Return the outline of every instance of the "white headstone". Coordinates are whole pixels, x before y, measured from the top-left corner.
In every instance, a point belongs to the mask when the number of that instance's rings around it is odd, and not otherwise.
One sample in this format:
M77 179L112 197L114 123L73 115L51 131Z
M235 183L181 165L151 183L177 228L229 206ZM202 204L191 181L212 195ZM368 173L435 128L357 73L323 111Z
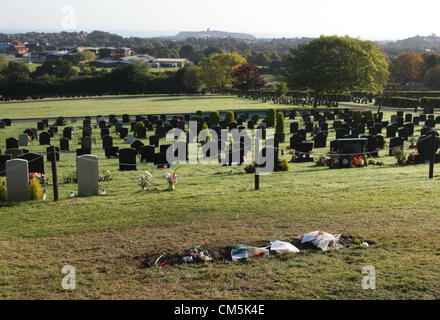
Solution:
M134 141L134 136L132 134L128 134L130 135L127 135L126 140L127 141L124 143L129 144L131 145Z
M6 161L6 169L7 191L7 195L8 201L18 202L19 201L25 201L30 199L29 184L29 180L28 161L23 159L14 159Z
M19 137L18 142L19 146L28 146L28 134L24 133L22 134L20 134Z
M93 155L85 155L77 157L77 167L78 189L78 195L84 197L98 195L98 176L99 172L98 163L98 157Z

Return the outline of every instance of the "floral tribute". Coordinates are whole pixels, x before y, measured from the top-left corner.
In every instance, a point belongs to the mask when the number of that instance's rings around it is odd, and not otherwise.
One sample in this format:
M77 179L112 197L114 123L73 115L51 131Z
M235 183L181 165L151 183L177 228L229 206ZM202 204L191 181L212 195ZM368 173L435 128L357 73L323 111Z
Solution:
M187 263L211 261L212 257L208 249L201 247L197 245L195 248L189 250L189 252L183 257L183 261Z
M146 191L148 187L152 185L152 176L150 172L146 171L145 170L144 174L139 175L138 180L139 184L141 188L141 191Z
M179 180L182 176L181 174L177 174L176 172L177 170L173 173L165 172L163 175L164 178L168 180L169 188L170 191L175 190L175 186L178 182Z
M352 157L351 162L352 169L353 168L360 167L364 167L365 165L365 161L363 157L359 155L360 156L356 156Z

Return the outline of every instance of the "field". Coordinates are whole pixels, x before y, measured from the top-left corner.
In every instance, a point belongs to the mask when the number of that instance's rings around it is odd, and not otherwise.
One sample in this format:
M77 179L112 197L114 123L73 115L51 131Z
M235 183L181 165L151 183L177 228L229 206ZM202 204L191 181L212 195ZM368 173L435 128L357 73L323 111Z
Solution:
M141 114L167 113L171 114L186 113L194 113L198 110L205 112L216 110L224 111L229 110L252 110L256 109L263 110L274 106L272 103L262 103L258 101L243 99L238 99L234 96L201 95L197 96L161 95L135 95L131 96L112 96L85 98L63 99L59 98L55 99L46 99L28 102L14 102L0 103L0 113L2 118L21 119L29 119L46 117L51 118L55 118L61 115L65 117L80 116L90 116L128 113L132 115Z
M50 185L47 200L13 204L0 204L0 299L313 299L440 299L440 221L439 210L440 174L437 170L433 180L428 179L428 165L398 166L394 158L386 156L387 148L380 153L384 165L352 169L330 169L310 163L290 163L290 171L261 176L260 191L254 191L254 176L245 174L243 166L226 167L219 165L176 165L183 176L175 192L166 191L167 183L162 174L171 169L153 169L150 165L138 163L138 171L118 172L118 160L105 160L98 129L93 130L97 142L92 152L99 157L100 171L111 170L114 180L99 185L107 194L89 198L69 198L69 192L77 192L76 184L63 184L63 177L75 171L75 152L62 152L58 165L60 185L60 202L54 203ZM20 118L120 114L193 112L197 111L264 109L275 106L231 97L155 97L111 98L0 104L1 117ZM297 254L276 255L239 262L230 261L230 246L239 243L266 246L269 238L292 242L299 234L320 230L352 236L370 242L368 249L352 245L347 248L325 252L309 249ZM219 259L202 265L177 265L161 269L147 266L163 253L179 254L197 244L211 248ZM70 291L62 290L62 268L66 265L75 266L77 276L77 289ZM18 123L0 130L0 148L4 153L6 137L16 136L34 123ZM376 290L362 290L362 268L368 265L374 266L377 274ZM145 170L149 170L154 177L152 190L140 193L136 177ZM82 129L79 121L70 148L75 150ZM34 152L45 152L46 147L31 141L29 148ZM45 161L45 170L51 180L50 162ZM115 146L126 146L121 139L114 138ZM284 158L291 160L284 143ZM59 134L53 140L58 145ZM327 144L335 136L332 132ZM325 147L317 152L329 151Z

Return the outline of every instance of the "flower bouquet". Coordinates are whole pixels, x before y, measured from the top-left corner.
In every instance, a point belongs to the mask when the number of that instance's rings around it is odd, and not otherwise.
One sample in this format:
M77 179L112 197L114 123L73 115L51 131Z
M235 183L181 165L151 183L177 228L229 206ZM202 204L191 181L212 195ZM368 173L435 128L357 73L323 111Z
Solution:
M172 174L168 172L165 172L163 175L163 177L167 179L169 184L169 189L170 191L175 190L175 186L178 182L179 180L182 176L181 174L177 174L176 172L177 170Z
M152 185L152 176L150 172L146 171L144 172L146 173L139 175L138 179L141 190L139 191L146 191L148 187Z
M43 199L41 200L46 200L47 195L47 191L46 187L49 183L49 179L43 174L34 172L29 174L29 178L31 189L30 187L31 193L31 198L38 200ZM39 185L43 186L42 190L40 191L41 187L38 187L35 183L36 181Z
M211 261L212 257L208 249L201 247L197 245L194 249L189 250L189 252L183 257L183 261L189 263L196 262L200 262Z
M352 168L360 167L364 167L365 166L365 162L363 157L359 155L360 156L354 156L351 160L351 164Z

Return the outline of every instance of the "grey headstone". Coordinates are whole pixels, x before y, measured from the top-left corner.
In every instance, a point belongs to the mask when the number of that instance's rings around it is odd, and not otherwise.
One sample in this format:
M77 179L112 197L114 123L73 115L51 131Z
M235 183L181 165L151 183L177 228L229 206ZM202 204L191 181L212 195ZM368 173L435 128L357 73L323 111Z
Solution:
M28 146L28 134L24 133L22 134L20 134L19 137L18 142L19 146Z
M78 188L78 192L79 196L87 197L90 196L98 195L98 176L99 172L98 163L98 157L91 155L85 155L77 157L77 166Z
M6 168L7 190L7 195L8 201L18 202L19 201L26 201L30 199L29 186L29 180L28 161L23 159L14 159L6 162Z

